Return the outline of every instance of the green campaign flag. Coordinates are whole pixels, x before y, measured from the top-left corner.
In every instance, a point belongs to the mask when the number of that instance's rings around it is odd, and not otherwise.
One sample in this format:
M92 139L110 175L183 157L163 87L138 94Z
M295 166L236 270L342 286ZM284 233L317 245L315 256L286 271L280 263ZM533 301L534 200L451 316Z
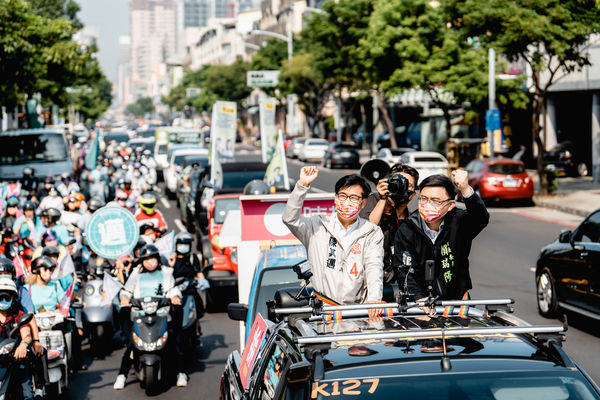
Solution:
M96 131L94 137L85 157L84 161L86 169L90 170L90 171L95 169L99 152L99 135Z

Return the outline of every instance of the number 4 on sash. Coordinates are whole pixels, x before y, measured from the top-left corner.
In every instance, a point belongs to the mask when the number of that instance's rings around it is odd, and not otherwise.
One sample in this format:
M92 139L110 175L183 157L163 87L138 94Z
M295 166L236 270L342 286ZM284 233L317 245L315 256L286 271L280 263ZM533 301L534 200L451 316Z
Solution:
M358 271L356 263L354 263L354 264L350 271L350 274L354 276L355 278L358 277Z

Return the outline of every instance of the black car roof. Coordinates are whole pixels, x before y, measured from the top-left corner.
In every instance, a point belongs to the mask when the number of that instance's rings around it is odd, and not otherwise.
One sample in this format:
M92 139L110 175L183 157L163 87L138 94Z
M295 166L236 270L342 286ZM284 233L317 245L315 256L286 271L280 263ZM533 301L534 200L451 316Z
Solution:
M322 353L325 379L335 379L370 376L384 376L442 373L443 342L451 362L453 372L466 372L548 370L571 368L574 364L559 347L564 337L558 328L555 333L538 333L551 326L532 326L505 312L491 313L488 317L482 310L471 308L467 317L463 318L456 313L447 317L442 315L443 307L434 319L418 313L398 313L391 317L375 321L364 318L350 318L333 321L313 315L310 322L303 317L291 319L290 325L283 323L282 327L293 340L299 352L306 354ZM439 331L445 331L447 336L440 336Z

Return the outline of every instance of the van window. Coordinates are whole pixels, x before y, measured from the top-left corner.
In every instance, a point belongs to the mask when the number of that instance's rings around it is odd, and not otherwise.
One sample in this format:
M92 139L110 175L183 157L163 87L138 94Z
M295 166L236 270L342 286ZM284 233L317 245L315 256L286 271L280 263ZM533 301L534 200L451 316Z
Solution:
M62 134L58 133L46 133L42 134L27 134L15 136L10 135L0 136L0 164L20 164L36 162L49 162L64 161L68 160L68 150Z

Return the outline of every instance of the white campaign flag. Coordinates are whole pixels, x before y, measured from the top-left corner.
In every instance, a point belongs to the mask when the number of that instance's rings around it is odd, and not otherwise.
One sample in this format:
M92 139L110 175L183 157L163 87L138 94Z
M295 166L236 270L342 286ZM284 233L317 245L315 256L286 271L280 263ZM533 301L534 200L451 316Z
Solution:
M112 300L123 287L123 285L116 279L109 274L105 272L103 279L102 303L106 305L111 304Z
M167 256L173 253L174 235L174 231L171 231L171 232L165 235L156 241L154 244L158 249L161 256Z
M67 253L60 262L57 269L53 272L52 279L56 280L68 275L75 273L74 265L71 256Z

